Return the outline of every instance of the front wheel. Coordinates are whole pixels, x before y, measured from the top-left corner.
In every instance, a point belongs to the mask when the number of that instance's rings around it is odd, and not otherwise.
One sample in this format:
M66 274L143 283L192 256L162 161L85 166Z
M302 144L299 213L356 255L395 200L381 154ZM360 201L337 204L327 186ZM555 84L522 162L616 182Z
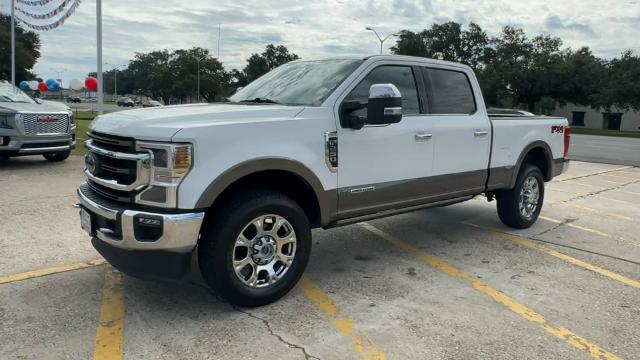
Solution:
M305 213L296 202L283 194L266 190L256 190L239 194L226 203L223 210L213 212L205 223L198 251L198 258L201 272L204 279L216 292L233 304L249 307L265 305L273 302L285 295L295 286L305 270L311 250L311 238L310 225Z
M67 149L67 151L51 153L43 154L43 157L50 162L61 162L67 159L70 155L71 151Z
M544 181L543 176L539 168L533 165L527 164L522 169L519 174L514 188L509 190L502 191L496 194L498 215L502 222L506 225L514 228L521 229L528 228L535 223L540 213L543 204L544 194Z

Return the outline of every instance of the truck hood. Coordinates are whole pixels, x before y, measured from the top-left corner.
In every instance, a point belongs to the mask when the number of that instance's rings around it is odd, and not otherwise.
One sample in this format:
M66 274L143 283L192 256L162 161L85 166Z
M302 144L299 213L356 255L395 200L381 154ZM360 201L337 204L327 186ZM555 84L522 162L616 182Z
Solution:
M31 112L46 113L51 112L70 111L70 108L64 104L52 101L44 101L41 104L35 103L5 102L0 102L0 112Z
M196 104L145 108L116 112L99 116L90 124L90 129L97 132L146 140L170 141L174 134L184 128L219 126L227 124L232 124L281 120L293 118L305 108L301 106L284 106L272 104L264 104L256 105L220 103L218 104Z

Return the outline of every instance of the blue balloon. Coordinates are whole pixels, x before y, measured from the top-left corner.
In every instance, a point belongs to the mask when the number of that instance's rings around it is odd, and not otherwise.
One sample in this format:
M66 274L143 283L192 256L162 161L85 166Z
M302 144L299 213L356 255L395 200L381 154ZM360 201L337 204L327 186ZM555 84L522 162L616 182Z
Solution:
M19 88L24 91L29 90L29 83L26 81L21 81L19 84Z
M60 87L60 85L57 80L53 79L47 79L45 83L46 84L48 89L51 90L58 90Z

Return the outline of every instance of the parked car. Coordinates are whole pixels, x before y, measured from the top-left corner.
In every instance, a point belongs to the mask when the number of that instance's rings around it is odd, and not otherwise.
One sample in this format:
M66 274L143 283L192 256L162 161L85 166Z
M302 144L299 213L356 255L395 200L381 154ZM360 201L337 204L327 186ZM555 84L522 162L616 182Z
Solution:
M80 97L78 96L73 95L68 97L67 96L66 101L68 103L81 103L82 101Z
M117 101L117 106L122 107L133 107L135 106L135 102L129 97L119 97Z
M496 199L499 218L509 227L529 228L538 218L544 199L545 183L568 169L569 128L565 118L536 116L488 116L474 72L466 65L404 56L374 56L365 58L294 61L277 68L238 91L227 103L175 106L168 109L143 109L98 116L90 126L86 174L87 182L78 189L82 227L92 238L93 246L113 265L126 273L144 277L180 277L189 272L192 256L197 256L200 271L207 284L232 303L244 306L257 306L276 301L295 285L307 265L311 249L311 228L329 228L420 209L459 203L484 193L489 201Z
M146 107L159 107L163 106L163 104L157 101L153 100L149 100L148 102L142 104L144 105L141 106Z
M16 87L7 82L0 81L0 158L5 159L16 156L35 155L43 155L48 161L55 162L63 161L69 157L71 150L75 148L76 142L76 127L72 112L68 106L58 102L33 99Z

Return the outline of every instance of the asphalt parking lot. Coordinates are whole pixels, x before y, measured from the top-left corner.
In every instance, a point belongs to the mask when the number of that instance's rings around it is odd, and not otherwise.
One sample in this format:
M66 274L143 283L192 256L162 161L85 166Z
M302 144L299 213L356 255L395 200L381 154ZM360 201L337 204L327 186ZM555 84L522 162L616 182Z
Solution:
M74 189L82 182L82 157L73 156L62 164L51 164L38 157L13 159L0 165L0 321L2 328L0 359L197 359L385 359L536 359L637 358L640 351L640 167L573 162L569 172L549 183L541 219L531 228L520 232L505 228L498 219L494 205L482 197L450 207L431 209L336 229L314 231L314 247L307 273L297 288L276 304L256 309L234 308L201 286L196 276L186 284L163 284L126 277L104 264L80 229Z

